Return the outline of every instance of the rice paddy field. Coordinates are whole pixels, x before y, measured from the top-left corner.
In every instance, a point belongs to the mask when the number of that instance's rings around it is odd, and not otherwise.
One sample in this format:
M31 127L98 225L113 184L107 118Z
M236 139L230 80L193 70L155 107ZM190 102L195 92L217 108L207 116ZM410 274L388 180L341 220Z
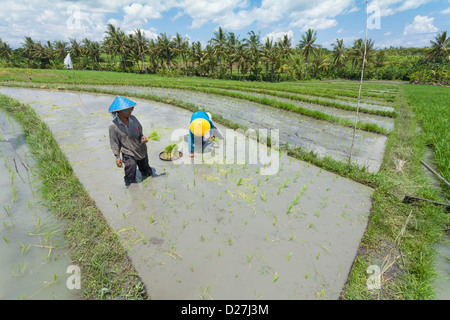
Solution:
M431 146L436 168L448 180L449 155L448 142L448 88L414 86L402 83L367 82L363 83L361 101L357 100L359 83L348 81L281 83L240 82L197 78L166 78L153 76L82 71L72 78L72 71L25 70L5 69L0 71L0 93L33 110L48 127L77 178L116 235L131 261L138 275L151 299L438 299L449 292L437 293L436 284L443 281L435 271L436 245L444 238L448 216L442 207L424 203L403 204L402 199L407 194L443 202L448 192L444 185L432 186L419 162ZM173 134L187 129L190 116L196 109L211 112L214 121L222 131L237 130L248 151L252 140L247 138L251 130L279 130L279 142L272 137L268 142L272 156L279 150L279 156L263 163L268 154L259 153L257 159L248 154L240 160L223 161L228 138L215 147L213 158L169 163L159 160L158 155L173 139ZM123 184L123 171L115 167L107 135L107 127L111 118L106 112L115 95L122 95L138 102L134 113L148 132L157 131L162 140L148 142L150 165L157 170L154 178L140 179L127 190ZM92 281L83 281L87 298L113 298L124 293L116 288L107 294ZM368 266L377 266L381 272L379 289L368 289ZM182 139L176 141L184 155L188 153L186 142ZM275 168L274 174L261 175L268 165ZM265 139L255 135L259 151ZM91 277L104 278L104 271Z

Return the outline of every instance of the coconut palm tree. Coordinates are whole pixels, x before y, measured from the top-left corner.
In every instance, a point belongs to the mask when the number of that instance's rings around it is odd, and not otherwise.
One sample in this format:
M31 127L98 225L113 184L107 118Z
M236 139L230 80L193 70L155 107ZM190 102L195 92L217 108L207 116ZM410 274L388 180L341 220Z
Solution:
M235 34L233 32L229 32L227 36L225 48L225 58L228 63L229 68L230 72L230 78L232 78L233 70L233 63L234 63L236 59L235 55L236 49L236 47L239 41Z
M238 67L238 73L240 69L242 80L244 80L245 73L247 72L248 62L248 50L243 42L239 41L238 41L235 47L235 52L233 55L233 60L237 63Z
M216 56L217 56L218 60L219 68L221 68L221 66L222 60L225 54L226 44L227 40L227 36L226 32L223 31L222 27L219 26L217 30L213 33L214 37L209 40L209 43L213 49Z
M317 39L317 32L312 29L308 29L302 37L298 45L298 47L301 51L305 58L304 61L306 63L306 69L308 64L308 59L310 55L315 53L317 46L314 44ZM306 74L307 73L307 69L306 70Z
M271 73L270 71L271 77L271 82L273 82L274 70L274 66L275 64L279 64L280 60L280 51L279 47L275 44L274 46L273 39L269 38L266 38L266 42L264 44L262 51L262 55L261 60L262 60L266 62L266 73L268 73L269 62L271 66Z
M67 42L56 40L58 41L54 41L54 57L62 62L66 56L67 48L68 43Z
M182 60L186 68L187 68L187 59L189 43L188 39L185 36L184 38L177 32L175 37L173 39L173 50L175 54L179 56ZM179 71L181 67L181 62L179 65Z
M431 46L427 55L426 59L429 60L439 61L442 58L449 60L450 60L450 37L447 37L447 31L442 31L442 33L441 33L436 36L434 41L429 41L431 42Z
M316 78L319 72L322 71L327 72L328 68L331 63L330 63L326 54L326 50L320 47L318 47L312 61L314 73L313 77Z
M80 43L78 43L76 39L69 39L70 43L70 46L68 50L71 54L72 61L75 62L82 54L82 47ZM74 67L75 69L75 66Z
M2 58L6 60L7 62L11 57L12 50L11 47L5 42L3 42L0 38L0 58Z
M136 29L135 31L134 29L134 34L130 35L129 39L130 41L129 45L132 47L135 52L135 58L137 58L137 61L141 61L141 65L140 69L141 73L145 68L144 64L145 58L144 59L144 54L147 50L148 43L148 39L145 37L145 33L140 29Z
M171 64L172 59L173 61L174 55L174 44L166 34L166 32L162 33L157 37L157 41L158 53L159 54L161 59L165 59L167 68L170 68Z
M250 64L250 68L253 69L254 75L256 81L258 78L258 69L260 61L261 56L260 39L260 31L257 35L254 31L250 31L249 33L248 31L249 38L244 39L244 42L248 50L248 57Z
M333 63L336 67L337 70L339 71L342 66L342 60L346 59L345 58L345 47L343 43L343 39L336 39L336 44L333 44L333 54L334 58Z
M277 42L277 46L280 48L280 52L281 58L285 60L288 59L291 54L292 39L286 34L284 34L283 38Z

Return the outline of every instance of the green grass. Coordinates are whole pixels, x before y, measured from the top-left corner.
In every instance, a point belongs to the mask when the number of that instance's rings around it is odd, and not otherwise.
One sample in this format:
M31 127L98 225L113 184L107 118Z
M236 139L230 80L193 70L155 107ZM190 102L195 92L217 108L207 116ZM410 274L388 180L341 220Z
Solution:
M446 181L450 182L450 89L445 87L418 85L413 86L406 86L405 89L406 100L410 103L417 115L423 131L423 136L427 145L432 148L434 155L436 165L439 173ZM446 193L447 197L450 198L450 188L442 183L442 187Z
M108 225L102 214L74 174L68 161L60 150L47 125L43 123L33 109L5 96L0 95L0 107L14 116L22 126L26 137L27 143L37 163L40 179L42 180L41 189L42 195L48 206L64 223L64 233L70 248L72 263L81 267L83 299L103 299L121 297L128 299L143 299L148 298L144 287L121 245L118 236ZM103 288L108 288L109 295L105 295Z
M435 254L434 246L445 234L446 225L449 221L447 213L440 207L425 203L405 204L401 201L406 194L440 201L438 191L431 187L420 164L419 158L425 153L426 147L424 139L417 130L418 120L413 111L411 106L407 104L403 96L404 92L400 91L396 104L396 108L399 115L396 120L396 127L388 140L383 164L381 170L375 177L375 191L373 195L373 205L368 227L360 245L359 254L356 258L343 295L343 299L411 299L415 300L432 299L436 296L431 284L435 275L434 258ZM371 265L378 265L384 272L382 276L381 290L369 291L366 286L368 275L365 270ZM401 173L397 166L397 159L406 159L407 161ZM434 94L431 90L422 93L428 95ZM417 157L411 156L410 149ZM415 88L411 85L407 90Z

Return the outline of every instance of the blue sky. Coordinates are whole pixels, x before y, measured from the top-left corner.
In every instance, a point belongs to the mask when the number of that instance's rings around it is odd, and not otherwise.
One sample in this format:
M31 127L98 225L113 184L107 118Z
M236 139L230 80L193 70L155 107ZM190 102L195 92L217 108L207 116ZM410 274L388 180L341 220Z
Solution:
M241 39L247 38L249 31L260 32L262 43L268 35L276 39L285 34L292 38L293 45L297 45L302 35L309 28L316 30L318 36L317 43L329 48L338 39L344 39L344 45L351 45L355 39L364 37L366 18L366 4L364 0L194 0L141 1L107 0L70 1L30 0L21 1L0 0L0 38L16 48L22 45L25 36L29 36L36 41L47 41L89 38L98 41L102 40L107 23L112 23L129 34L138 28L142 29L150 39L164 32L169 36L174 36L177 32L191 41L200 41L204 46L220 25L227 32L233 32ZM392 46L417 47L427 46L438 33L446 30L450 32L450 0L374 0L369 2L370 7L369 14L371 26L368 31L368 38L374 40L376 47L380 48Z

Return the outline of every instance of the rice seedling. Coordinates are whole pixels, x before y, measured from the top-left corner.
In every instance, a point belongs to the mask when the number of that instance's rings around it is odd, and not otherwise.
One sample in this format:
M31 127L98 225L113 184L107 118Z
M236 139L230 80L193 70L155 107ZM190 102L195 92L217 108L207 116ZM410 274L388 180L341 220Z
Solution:
M289 261L293 253L294 252L289 252L286 258L286 261Z
M218 248L218 255L220 258L221 254L221 250L222 249Z
M13 277L15 278L19 278L19 277L23 276L26 270L26 268L28 264L28 262L25 262L23 266L19 263L17 273L16 272L12 265L11 264L11 269L13 273Z
M314 216L319 217L320 217L320 211L318 210L316 210L314 214Z
M7 245L9 242L6 236L4 234L3 237L4 241Z
M227 242L229 246L231 246L233 242L233 239L231 238L229 238Z
M7 206L3 205L3 208L7 216L11 219L12 217L11 209L10 205Z
M28 245L28 246L24 244L21 245L22 249L22 255L24 255L28 250L31 246L32 245Z
M265 193L261 193L261 198L263 201L267 201L267 190Z
M250 263L252 259L253 253L249 254L247 254L247 262Z
M237 186L240 186L242 183L243 179L241 178L240 178L237 184Z
M11 188L12 194L12 201L10 201L14 203L17 199L18 195L17 194L17 186L13 184Z
M311 272L307 271L305 277L306 281L310 276L310 273Z
M276 271L272 280L272 282L278 281L277 280L279 277L278 271L277 273Z
M147 138L147 140L151 140L158 141L160 140L160 137L158 133L156 132L158 131L153 131Z
M294 205L290 204L287 209L286 212L286 214L289 214L291 211L293 206Z
M278 195L280 193L283 186L281 184L278 188L277 193L276 191L276 195Z

